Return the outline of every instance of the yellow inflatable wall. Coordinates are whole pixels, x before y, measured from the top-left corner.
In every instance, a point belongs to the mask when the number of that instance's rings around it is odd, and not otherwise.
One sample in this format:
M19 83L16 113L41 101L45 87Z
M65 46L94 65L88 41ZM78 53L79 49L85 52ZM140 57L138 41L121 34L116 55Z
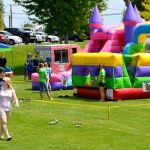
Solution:
M73 61L72 60L73 64L74 65L96 65L103 64L105 66L122 66L122 54L108 53L110 52L106 53L108 52L103 52L99 53L81 53L73 54L73 59L72 57Z
M150 53L136 53L138 54L134 54L133 57L132 63L131 66L150 66Z

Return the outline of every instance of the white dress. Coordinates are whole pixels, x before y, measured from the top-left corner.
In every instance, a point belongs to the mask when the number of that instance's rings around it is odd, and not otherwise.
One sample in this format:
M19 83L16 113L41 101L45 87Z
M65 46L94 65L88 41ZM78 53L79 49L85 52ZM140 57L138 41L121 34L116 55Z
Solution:
M4 110L5 111L11 111L11 103L13 92L13 90L11 89L5 90L2 88L0 92L0 108Z

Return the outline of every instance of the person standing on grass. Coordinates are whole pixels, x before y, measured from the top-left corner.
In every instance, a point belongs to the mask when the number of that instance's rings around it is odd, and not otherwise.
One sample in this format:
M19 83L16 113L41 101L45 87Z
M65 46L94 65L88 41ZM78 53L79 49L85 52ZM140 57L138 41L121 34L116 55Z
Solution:
M37 72L37 70L39 62L39 61L37 54L33 60L33 72Z
M30 61L27 65L28 78L30 80L31 80L31 76L33 72L33 66L31 62Z
M44 88L45 88L47 96L48 96L49 100L53 100L51 96L50 97L50 92L47 85L47 80L46 71L44 67L44 65L45 64L41 63L39 65L38 76L39 74L38 82L39 80L40 90L40 96L42 100L43 98L43 92Z
M13 99L15 104L17 108L19 108L19 104L18 99L16 95L15 91L12 86L11 83L11 82L10 78L6 77L4 77L3 80L4 80L2 86L2 88L0 92L0 118L1 122L0 135L0 139L3 139L3 134L5 134L7 142L8 140L9 142L12 138L9 133L7 125L8 125L8 122L11 110L11 100Z
M7 61L2 52L0 59L0 67L1 67L5 68Z
M105 94L104 90L105 84L105 76L106 74L105 69L104 69L102 64L99 65L99 70L98 81L100 96L100 101L104 102L105 100Z
M44 62L44 66L46 71L47 81L47 85L49 89L49 91L51 91L51 87L50 82L51 76L52 70L51 72L51 67L49 67L47 62Z
M29 53L27 53L26 63L29 64L27 63L32 63L32 55Z

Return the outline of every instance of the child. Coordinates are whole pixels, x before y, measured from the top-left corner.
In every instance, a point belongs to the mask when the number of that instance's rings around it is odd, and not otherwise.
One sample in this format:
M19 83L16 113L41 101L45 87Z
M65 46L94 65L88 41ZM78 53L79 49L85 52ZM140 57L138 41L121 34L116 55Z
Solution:
M47 85L50 91L51 91L51 87L50 82L51 74L52 70L51 72L51 67L49 67L47 62L44 62L44 66L46 71L47 81Z
M0 139L4 138L3 137L2 134L4 133L6 137L6 140L9 141L13 138L10 135L7 127L10 114L11 110L11 99L13 98L14 101L17 108L19 108L19 104L15 91L12 86L11 83L11 82L10 78L6 77L4 77L3 80L4 81L2 86L2 90L0 92L0 116L1 124L0 135Z
M39 77L38 81L39 79L40 89L40 96L42 100L43 98L43 91L45 87L46 93L47 95L50 100L53 100L51 96L50 95L50 94L47 84L46 85L47 81L46 70L45 71L44 65L45 64L41 63L39 65L39 70L38 73Z

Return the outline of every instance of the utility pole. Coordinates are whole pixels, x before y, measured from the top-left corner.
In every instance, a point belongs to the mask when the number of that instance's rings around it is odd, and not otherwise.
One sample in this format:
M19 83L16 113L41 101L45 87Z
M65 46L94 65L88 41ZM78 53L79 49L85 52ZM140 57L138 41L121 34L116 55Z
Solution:
M12 9L12 4L10 4L10 11L9 22L9 26L12 27L13 27L13 22Z
M9 14L9 29L11 26L11 18Z

